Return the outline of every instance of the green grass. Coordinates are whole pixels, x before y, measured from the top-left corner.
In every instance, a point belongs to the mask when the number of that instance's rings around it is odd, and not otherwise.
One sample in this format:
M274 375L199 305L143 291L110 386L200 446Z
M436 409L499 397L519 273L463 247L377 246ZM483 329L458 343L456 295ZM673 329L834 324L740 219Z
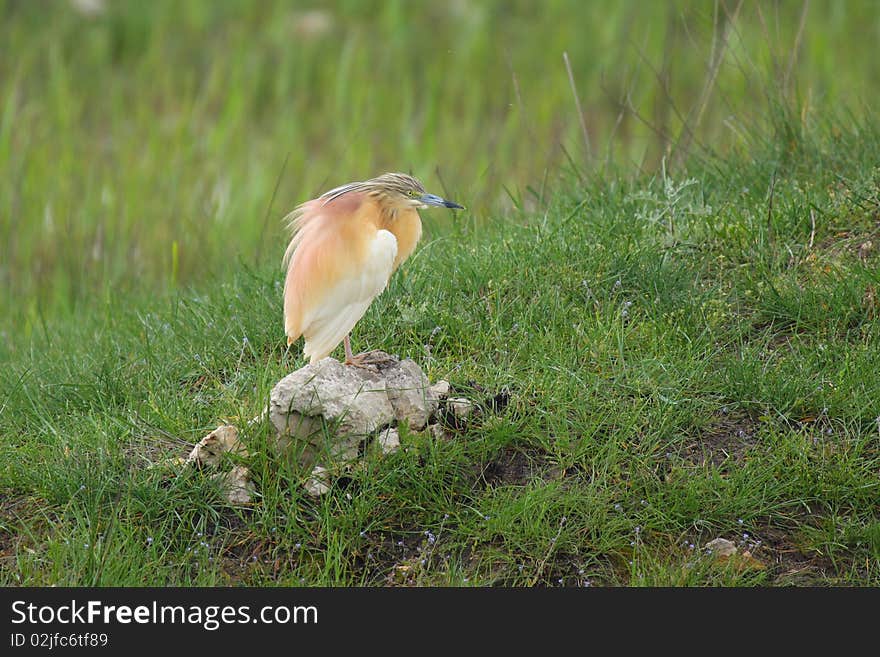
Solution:
M0 585L697 585L880 585L880 274L880 128L868 105L880 80L880 20L874 2L811 2L801 25L802 3L743 3L734 20L735 2L332 2L320 9L288 2L109 0L92 16L65 2L0 0ZM266 425L244 429L260 497L249 509L229 506L205 474L153 466L180 455L221 422L245 423L260 412L275 381L303 363L298 348L286 351L280 318L282 217L295 204L334 185L387 170L413 171L435 191L467 204L467 214L425 213L425 241L356 328L353 342L415 358L429 373L480 399L508 389L510 405L442 441L421 433L403 434L403 452L371 457L318 501L304 495L304 477L268 449ZM716 536L732 539L756 558L717 562L701 548ZM567 51L583 114L578 113L561 53ZM727 25L732 25L713 83L710 71Z
M829 121L828 129L781 121L782 130L743 157L704 157L685 171L627 180L611 176L568 182L538 210L512 211L485 224L464 219L430 235L355 329L354 342L416 358L430 375L482 396L509 388L511 405L443 442L421 433L403 434L404 451L372 459L316 501L300 488L305 474L288 468L266 447L267 427L259 424L245 430L260 496L251 509L228 506L204 474L149 467L186 451L221 420L243 424L259 413L274 382L303 362L297 348L286 352L280 324L280 274L277 265L245 266L190 290L155 296L110 293L75 318L48 318L0 344L0 492L0 580L3 584L112 585L692 585L880 585L880 356L878 248L880 244L880 128L870 121ZM748 547L762 568L743 560L722 563L701 553L703 544L722 536Z
M439 193L466 200L476 222L520 206L541 209L560 168L572 162L589 171L603 170L609 161L625 170L654 171L665 154L675 163L683 153L682 135L695 134L690 153L746 151L776 91L791 101L800 122L821 122L825 110L871 102L880 79L880 62L873 50L880 36L880 16L873 1L811 2L800 33L802 2L744 3L733 21L736 3L674 2L456 0L452 2L350 1L311 4L234 0L106 0L103 11L89 16L62 0L0 0L0 326L14 332L33 331L45 317L88 312L94 299L134 291L143 293L232 275L240 260L261 267L279 260L285 238L280 219L293 205L333 186L392 170L412 171ZM725 24L733 24L704 112L699 111L713 49ZM562 54L568 53L589 139L588 155ZM445 229L445 218L428 218L435 232Z

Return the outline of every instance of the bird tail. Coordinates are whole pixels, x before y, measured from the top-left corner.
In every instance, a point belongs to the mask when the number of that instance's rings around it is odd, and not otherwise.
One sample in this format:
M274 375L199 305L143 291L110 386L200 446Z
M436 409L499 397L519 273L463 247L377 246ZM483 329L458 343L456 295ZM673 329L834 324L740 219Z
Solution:
M302 203L284 217L283 221L291 235L291 239L283 257L282 264L283 269L287 269L290 263L298 245L302 240L303 234L303 230L317 214L312 211L317 202L314 200Z

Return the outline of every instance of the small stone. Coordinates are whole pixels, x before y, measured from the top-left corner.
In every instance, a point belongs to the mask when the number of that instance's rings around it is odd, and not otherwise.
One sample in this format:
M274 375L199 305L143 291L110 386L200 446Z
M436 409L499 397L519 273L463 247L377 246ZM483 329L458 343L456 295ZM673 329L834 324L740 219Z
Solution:
M451 438L453 434L447 430L444 426L438 423L429 425L429 430L432 436L436 440L447 440Z
M325 468L318 465L313 468L310 477L304 485L308 494L314 497L319 497L330 491L329 478L329 471Z
M247 450L239 439L238 429L232 425L222 425L203 438L195 446L186 459L186 463L202 466L217 467L220 463L223 454L227 452L241 456L247 456Z
M441 379L428 389L431 395L431 396L439 401L448 397L450 390L450 385L448 381Z
M388 454L397 451L400 447L400 442L398 430L390 427L380 432L377 438L377 442L380 447L383 454Z
M717 538L704 545L706 552L718 557L729 557L737 553L737 546L732 542L723 538Z
M739 550L733 542L722 538L718 538L710 542L704 546L705 552L719 562L740 572L766 569L766 565L754 556L751 551L747 549Z
M251 504L255 490L255 486L250 477L250 473L248 469L242 466L235 466L230 472L214 474L212 478L218 482L222 488L227 501L233 504Z
M467 420L473 413L475 406L471 401L465 398L458 397L456 398L449 398L447 401L447 407L458 420Z

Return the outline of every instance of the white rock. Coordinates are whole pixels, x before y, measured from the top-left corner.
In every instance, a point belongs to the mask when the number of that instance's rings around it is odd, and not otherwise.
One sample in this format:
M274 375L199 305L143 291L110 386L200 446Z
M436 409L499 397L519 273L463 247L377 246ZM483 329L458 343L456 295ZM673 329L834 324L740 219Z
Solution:
M445 427L438 423L429 425L429 429L433 438L437 440L446 440L452 437L453 434L446 429Z
M728 557L737 553L737 547L733 542L723 538L716 538L705 545L704 548L708 553L718 557Z
M308 494L314 497L318 497L325 494L330 491L329 478L329 473L327 469L321 466L315 466L312 470L310 477L306 482L304 486Z
M441 379L432 386L430 388L431 397L438 400L446 399L448 397L450 390L450 385L448 381Z
M309 364L285 377L271 391L268 412L269 419L276 432L276 447L305 466L320 463L330 464L355 460L366 437L373 434L381 427L395 422L415 430L421 430L438 407L438 399L432 396L428 380L418 365L410 359L401 360L380 351L372 351L365 355L363 367L347 366L331 358L326 358L313 365Z
M377 438L377 442L383 454L388 454L397 451L400 447L400 439L397 429L392 428L388 428L379 433Z
M447 406L458 419L465 420L473 413L475 406L470 400L460 397L455 398L449 398L447 401Z
M384 381L389 401L393 408L397 422L415 430L420 430L426 426L429 418L437 409L439 399L431 394L431 388L428 379L419 366L411 359L400 360L392 359L377 366L374 380Z
M232 425L222 425L201 439L195 446L186 459L186 463L200 466L217 467L220 463L223 454L228 452L242 456L247 456L247 450L239 439L238 429Z
M321 419L336 425L337 433L366 435L394 420L394 410L390 403L384 381L377 381L364 376L366 371L359 367L346 366L331 358L325 358L317 363L307 365L285 377L275 385L270 395L269 418L278 433L291 435L307 439L322 426Z
M215 474L212 478L216 480L221 485L224 495L229 502L233 504L250 504L256 487L250 478L250 473L248 469L242 466L236 466L229 472Z

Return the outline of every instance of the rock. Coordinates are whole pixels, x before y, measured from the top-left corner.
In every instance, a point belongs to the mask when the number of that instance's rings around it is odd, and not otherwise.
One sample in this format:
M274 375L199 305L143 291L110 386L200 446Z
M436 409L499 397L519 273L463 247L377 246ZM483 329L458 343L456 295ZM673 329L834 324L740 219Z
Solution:
M346 366L331 358L325 358L317 363L307 365L285 377L277 383L270 394L269 417L278 434L288 434L308 439L315 429L309 420L323 419L336 425L339 433L366 435L391 422L394 417L394 410L390 403L384 382L379 383L374 378L365 376L366 371L361 368Z
M454 435L449 431L442 425L438 423L429 425L429 429L433 438L437 440L448 440Z
M248 469L242 466L236 466L229 472L215 474L212 478L216 480L220 485L227 500L233 504L250 504L256 487L250 478L250 473Z
M474 404L470 400L460 397L447 399L447 409L449 409L458 420L467 420L472 414L475 408Z
M307 365L283 378L271 391L268 412L268 417L277 434L276 446L303 464L348 462L357 459L362 442L378 430L395 422L416 430L422 429L437 409L438 399L431 394L429 382L419 366L410 359L401 360L382 351L372 351L363 355L363 366L347 366L331 358Z
M325 358L317 363L307 365L283 378L271 391L269 405L269 419L277 434L277 447L290 456L296 458L304 465L310 465L319 459L331 461L351 461L357 457L359 446L364 437L394 420L394 410L390 403L384 382L378 382L365 376L362 368L346 366L331 358Z
M318 497L325 494L330 491L329 478L329 473L327 469L321 466L315 466L312 471L310 477L307 481L304 486L308 494L314 497Z
M388 454L397 451L400 447L400 439L397 429L391 428L387 428L381 432L377 438L377 442L383 454Z
M438 400L446 399L448 397L450 390L450 385L448 381L441 379L431 386L429 390L432 397Z
M384 381L390 403L393 409L397 422L415 430L420 430L425 427L431 415L437 410L439 398L433 395L428 379L419 366L412 359L398 360L394 359L381 365L376 374L376 379Z
M222 425L200 440L195 446L186 459L186 463L201 466L215 467L219 466L223 454L229 452L242 456L247 456L247 450L239 439L238 429L232 425Z
M740 549L731 541L722 538L718 538L711 541L704 546L706 553L720 563L739 572L759 570L766 570L766 565L760 560L753 556L749 549Z
M237 427L230 425L221 425L198 442L183 463L185 465L208 468L217 468L221 465L223 454L228 453L246 457L249 453L239 439L239 433ZM250 472L245 466L235 465L230 471L215 473L211 478L218 482L227 501L233 504L250 504L256 488L250 478Z
M723 538L716 538L705 545L704 548L708 554L718 557L729 557L737 553L737 546L732 542Z

